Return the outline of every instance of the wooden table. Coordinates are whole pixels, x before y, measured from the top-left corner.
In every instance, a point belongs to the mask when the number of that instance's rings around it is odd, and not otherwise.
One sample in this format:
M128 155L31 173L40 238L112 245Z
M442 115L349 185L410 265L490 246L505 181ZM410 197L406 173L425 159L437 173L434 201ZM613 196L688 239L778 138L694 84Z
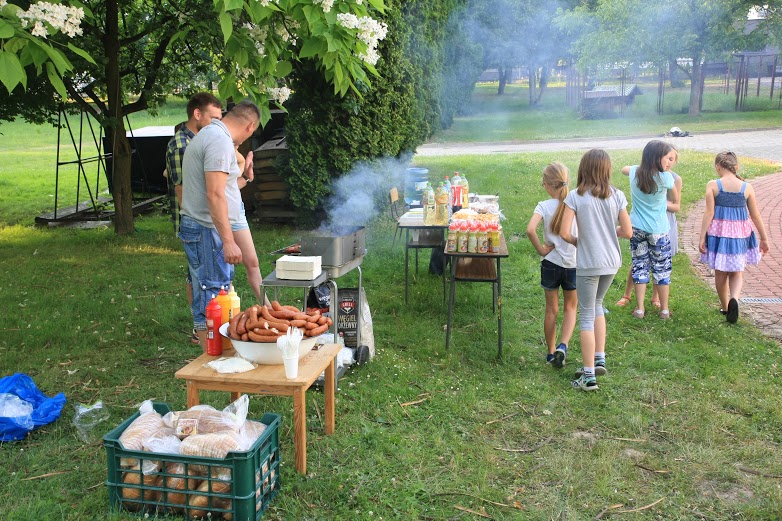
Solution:
M440 249L445 247L445 232L448 228L448 225L424 225L423 218L423 214L419 212L409 211L400 217L398 224L399 228L405 230L405 302L408 303L409 269L409 249L415 250L416 274L418 274L418 249ZM445 299L445 266L443 269L443 294ZM415 234L411 239L410 235L411 230Z
M500 247L498 253L471 253L445 252L446 258L451 261L450 278L450 296L448 302L448 316L446 332L446 350L449 350L456 281L470 282L490 282L493 286L493 302L496 309L498 324L498 358L502 358L502 307L501 284L501 259L509 257L506 241L502 232L500 238Z
M294 404L293 413L294 425L295 469L302 474L306 474L306 392L324 370L325 426L325 434L332 435L335 427L335 360L342 346L335 344L328 344L313 350L299 361L298 378L289 380L285 378L284 365L258 365L254 370L242 373L222 374L204 365L220 357L203 354L175 373L176 378L185 380L187 385L187 408L200 404L199 393L202 390L230 391L232 401L236 400L241 393L250 393L293 397ZM234 351L228 351L222 356L232 356Z

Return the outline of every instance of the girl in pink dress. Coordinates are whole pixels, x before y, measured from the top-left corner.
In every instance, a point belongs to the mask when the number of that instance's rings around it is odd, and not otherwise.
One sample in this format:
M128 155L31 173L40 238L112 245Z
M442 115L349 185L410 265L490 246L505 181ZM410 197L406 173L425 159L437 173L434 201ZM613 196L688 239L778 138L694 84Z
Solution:
M699 249L701 253L701 261L715 271L715 284L723 313L729 323L735 323L739 315L738 301L743 283L743 270L747 264L755 265L759 263L762 255L769 251L767 234L757 206L754 189L738 175L739 166L736 155L732 152L721 152L715 158L715 169L720 179L708 181L705 198L706 204L701 228ZM759 244L750 221L757 227L760 238Z

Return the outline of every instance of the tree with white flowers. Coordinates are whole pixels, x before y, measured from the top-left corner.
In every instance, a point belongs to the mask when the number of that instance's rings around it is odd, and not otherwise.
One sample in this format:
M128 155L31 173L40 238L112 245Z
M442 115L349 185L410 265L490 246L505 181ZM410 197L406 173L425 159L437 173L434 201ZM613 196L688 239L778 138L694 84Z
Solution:
M156 107L175 86L205 72L217 73L219 95L225 99L252 98L260 107L264 125L270 117L269 102L284 103L290 93L287 80L302 61L313 61L336 93L343 96L357 91L356 84L371 85L370 76L376 74L377 45L386 35L386 26L375 18L385 10L383 0L67 0L60 3L38 2L32 3L0 0L0 82L11 97L20 96L41 78L52 87L54 100L41 110L52 110L56 101L73 101L98 119L104 127L113 159L112 191L115 208L115 230L119 235L133 232L131 177L131 154L123 120L127 114Z

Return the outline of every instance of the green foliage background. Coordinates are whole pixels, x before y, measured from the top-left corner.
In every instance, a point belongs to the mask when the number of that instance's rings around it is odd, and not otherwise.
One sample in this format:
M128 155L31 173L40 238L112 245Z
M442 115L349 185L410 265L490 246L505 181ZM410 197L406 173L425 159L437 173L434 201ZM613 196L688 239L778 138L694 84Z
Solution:
M391 0L382 21L388 25L388 36L380 45L381 58L376 67L381 77L373 78L371 90L359 87L362 95L338 98L321 78L313 64L305 63L295 76L293 87L295 94L286 105L289 112L285 126L290 155L282 169L291 189L291 200L297 208L316 211L320 200L330 192L330 180L349 171L354 163L384 157L403 157L451 122L458 108L467 101L481 69L481 53L479 48L462 37L461 15L466 0Z

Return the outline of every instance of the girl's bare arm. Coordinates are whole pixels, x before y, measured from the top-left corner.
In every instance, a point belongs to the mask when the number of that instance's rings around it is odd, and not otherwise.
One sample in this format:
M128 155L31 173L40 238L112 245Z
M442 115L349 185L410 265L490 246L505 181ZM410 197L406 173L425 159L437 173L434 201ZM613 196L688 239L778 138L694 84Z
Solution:
M714 214L715 195L713 190L716 185L716 181L710 181L707 185L705 196L706 206L704 212L700 233L699 250L702 253L706 253L706 238L707 232L713 218Z
M528 224L526 231L527 236L534 247L540 256L544 256L551 252L555 247L552 245L541 243L537 231L538 226L542 221L542 216L534 212Z
M573 209L568 206L565 206L561 224L560 233L560 237L567 242L577 247L577 238L571 234L573 221L575 217L575 213Z
M760 237L760 249L763 254L766 254L769 250L768 239L763 221L757 206L754 190L748 183L745 193L747 201L747 205L750 217L757 230Z

